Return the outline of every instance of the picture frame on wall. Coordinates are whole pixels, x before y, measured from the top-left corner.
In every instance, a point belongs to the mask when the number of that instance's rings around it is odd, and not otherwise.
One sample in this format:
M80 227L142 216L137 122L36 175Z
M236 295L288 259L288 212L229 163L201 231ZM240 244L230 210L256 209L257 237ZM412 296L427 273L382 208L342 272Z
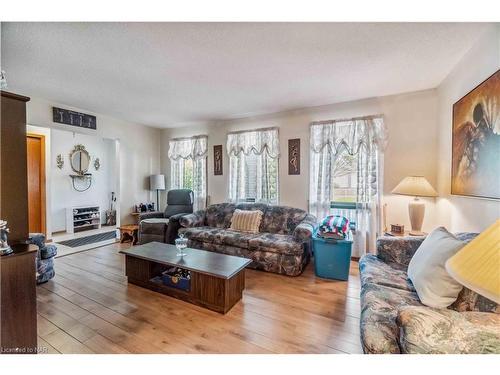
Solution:
M452 125L452 154L451 177L451 194L456 195L494 199L500 199L500 187L498 180L500 173L500 158L498 153L500 149L500 70L498 70L463 97L453 104Z
M215 145L213 146L214 152L214 175L223 175L223 150L222 145Z
M294 139L288 139L288 175L300 175L300 138Z

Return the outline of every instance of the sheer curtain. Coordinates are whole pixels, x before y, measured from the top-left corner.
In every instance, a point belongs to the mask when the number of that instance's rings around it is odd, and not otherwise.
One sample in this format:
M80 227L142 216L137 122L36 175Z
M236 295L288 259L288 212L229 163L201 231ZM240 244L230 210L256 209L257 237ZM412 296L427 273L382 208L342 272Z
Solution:
M278 163L280 154L279 151L279 137L278 128L267 128L255 130L229 133L227 141L227 150L229 157L229 201L234 202L249 199L255 199L256 202L262 202L278 204Z
M356 231L353 252L353 256L362 256L370 249L374 249L376 237L380 227L380 190L382 186L382 154L386 144L387 134L382 116L369 116L367 117L319 122L312 122L310 130L310 180L309 211L320 219L331 213L332 190L335 177L333 173L341 155L346 153L355 157L357 180L355 211L351 217L356 223Z
M206 204L207 180L207 170L208 136L194 136L196 137L174 139L169 142L169 150L168 154L171 165L171 189L178 189L185 188L192 189L194 193L194 204L193 208L195 211L205 208Z

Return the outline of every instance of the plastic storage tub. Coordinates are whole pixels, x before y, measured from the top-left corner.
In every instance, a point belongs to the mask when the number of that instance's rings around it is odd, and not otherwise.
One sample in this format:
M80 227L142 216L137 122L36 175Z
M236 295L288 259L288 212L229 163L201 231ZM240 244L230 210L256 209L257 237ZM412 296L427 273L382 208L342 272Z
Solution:
M343 240L325 239L317 236L317 232L313 236L313 247L314 259L315 273L318 277L330 279L347 280L349 275L350 264L352 249L352 237L350 234L347 240Z

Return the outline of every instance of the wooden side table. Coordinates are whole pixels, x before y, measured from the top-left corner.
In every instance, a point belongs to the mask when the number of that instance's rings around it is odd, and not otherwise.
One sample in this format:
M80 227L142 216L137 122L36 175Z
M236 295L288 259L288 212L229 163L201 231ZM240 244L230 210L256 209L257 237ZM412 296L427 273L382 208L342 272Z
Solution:
M131 241L132 245L136 245L138 241L138 232L139 226L136 224L132 224L128 225L123 225L118 228L120 232L120 243Z

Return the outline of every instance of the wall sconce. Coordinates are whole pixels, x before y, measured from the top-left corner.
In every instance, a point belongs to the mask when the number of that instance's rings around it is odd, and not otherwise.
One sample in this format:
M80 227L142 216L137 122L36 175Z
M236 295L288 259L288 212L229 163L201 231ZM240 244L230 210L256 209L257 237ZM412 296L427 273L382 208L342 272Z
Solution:
M60 155L57 155L56 160L56 164L59 169L62 169L64 165L64 159L62 154L58 154Z

